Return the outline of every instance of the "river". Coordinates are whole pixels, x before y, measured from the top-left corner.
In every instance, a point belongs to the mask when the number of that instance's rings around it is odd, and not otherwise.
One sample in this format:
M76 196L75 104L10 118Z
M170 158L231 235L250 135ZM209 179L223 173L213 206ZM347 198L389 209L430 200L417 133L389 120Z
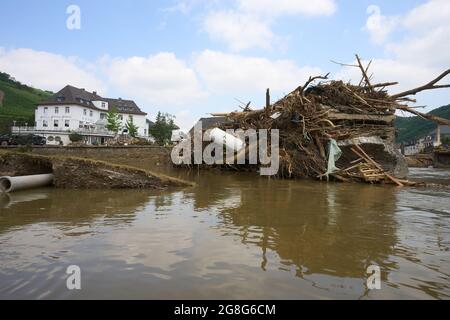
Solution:
M112 191L90 190L77 191L46 188L0 196L0 299L7 299L222 299L450 299L450 189L444 187L412 188L266 179L247 174L175 171L176 175L196 181L197 187L164 191L140 190L120 190ZM411 171L414 178L449 184L450 171L426 169L416 169ZM66 268L75 264L81 269L81 290L68 290L66 286ZM368 290L366 283L368 277L367 268L371 265L379 266L381 271L381 290Z

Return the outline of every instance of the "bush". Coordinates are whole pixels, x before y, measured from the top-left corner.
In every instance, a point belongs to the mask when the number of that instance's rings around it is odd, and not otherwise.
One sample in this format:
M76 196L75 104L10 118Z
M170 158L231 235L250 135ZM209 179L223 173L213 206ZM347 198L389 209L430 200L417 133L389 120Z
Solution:
M83 137L79 134L75 132L74 132L69 135L69 138L72 143L73 142L79 142L83 140Z

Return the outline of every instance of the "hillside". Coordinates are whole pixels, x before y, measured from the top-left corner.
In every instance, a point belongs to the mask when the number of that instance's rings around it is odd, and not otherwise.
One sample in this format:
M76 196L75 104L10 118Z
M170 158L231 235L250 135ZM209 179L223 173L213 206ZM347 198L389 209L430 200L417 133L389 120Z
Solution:
M436 124L434 122L425 120L419 117L397 117L395 123L398 133L397 141L398 143L416 139L420 138L424 136L436 128ZM429 113L443 118L450 119L450 104L436 109Z
M34 126L34 114L35 104L44 99L48 98L52 93L32 88L14 80L10 75L0 72L0 133L8 132L14 120L18 121L18 124L23 124L27 122L30 126Z

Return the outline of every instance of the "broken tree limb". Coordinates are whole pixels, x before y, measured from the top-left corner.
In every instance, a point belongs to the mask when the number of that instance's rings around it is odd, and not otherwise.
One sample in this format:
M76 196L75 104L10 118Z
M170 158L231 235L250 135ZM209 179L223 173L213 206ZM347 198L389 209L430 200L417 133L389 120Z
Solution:
M372 92L373 90L373 89L371 85L370 80L365 69L362 64L360 59L358 55L357 54L355 55L360 69L363 75L363 77L365 80L366 84L369 88ZM369 65L370 67L370 62Z
M445 77L449 74L450 74L450 69L448 69L440 75L437 78L426 84L417 88L402 92L392 96L395 99L403 97L410 95L414 95L420 92L427 90L437 89L444 88L450 88L450 84L446 85L436 85L436 83L443 79Z
M373 89L374 88L384 87L397 85L400 83L396 82L387 82L385 83L380 83L372 85Z
M422 113L415 110L410 107L402 105L398 105L397 108L397 109L409 112L425 119L432 120L430 121L434 121L442 125L450 125L450 120L449 120L439 117L433 115L428 113L429 114Z
M324 76L321 76L309 77L308 81L303 85L305 86L300 87L299 91L300 95L303 95L304 92L310 84L316 80L320 79L323 80L328 80L328 77L330 73L328 73Z

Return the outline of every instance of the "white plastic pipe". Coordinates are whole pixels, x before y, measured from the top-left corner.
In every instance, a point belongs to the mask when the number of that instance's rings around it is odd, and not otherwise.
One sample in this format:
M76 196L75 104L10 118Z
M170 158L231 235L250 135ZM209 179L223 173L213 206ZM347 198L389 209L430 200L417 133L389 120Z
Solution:
M5 176L0 178L0 191L8 193L21 190L42 187L50 185L53 183L54 175L52 174L42 174L40 175L36 175L13 177Z
M227 148L232 149L239 151L245 147L245 146L244 142L240 139L218 128L215 128L210 131L210 138L214 143L222 145L225 144Z

